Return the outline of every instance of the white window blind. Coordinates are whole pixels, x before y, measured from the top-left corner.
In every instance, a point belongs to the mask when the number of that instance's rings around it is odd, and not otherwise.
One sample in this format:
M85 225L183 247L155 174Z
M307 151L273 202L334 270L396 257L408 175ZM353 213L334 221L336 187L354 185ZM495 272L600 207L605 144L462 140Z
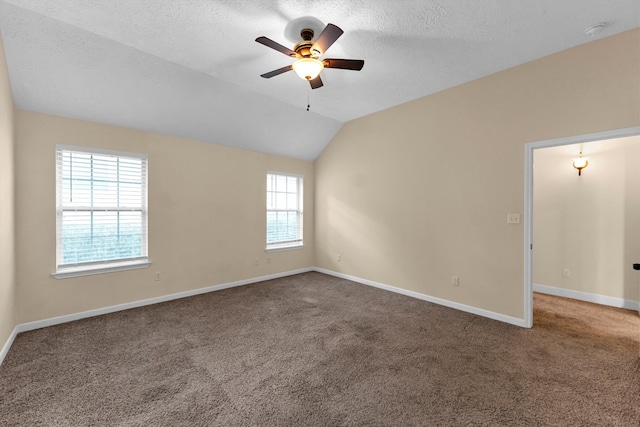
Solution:
M102 269L106 267L138 262L147 262L147 155L57 145L56 150L57 173L56 182L56 200L57 272L72 269Z
M267 234L266 239L267 249L281 249L302 246L303 242L303 176L275 173L267 173Z

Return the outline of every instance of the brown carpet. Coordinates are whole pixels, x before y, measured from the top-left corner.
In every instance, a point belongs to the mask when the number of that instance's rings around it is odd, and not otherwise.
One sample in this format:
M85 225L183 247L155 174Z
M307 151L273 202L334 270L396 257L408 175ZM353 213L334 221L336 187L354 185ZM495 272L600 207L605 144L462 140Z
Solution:
M534 329L524 329L314 272L78 321L20 334L0 368L0 426L24 425L121 426L334 426L347 425L390 426L431 425L640 426L640 322L637 313L543 295L535 295Z

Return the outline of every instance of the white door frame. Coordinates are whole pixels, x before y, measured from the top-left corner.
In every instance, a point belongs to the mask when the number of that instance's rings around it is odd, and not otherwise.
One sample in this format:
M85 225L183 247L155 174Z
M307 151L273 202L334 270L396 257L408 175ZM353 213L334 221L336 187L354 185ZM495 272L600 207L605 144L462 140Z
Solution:
M530 329L533 325L533 297L532 274L533 252L533 194L534 150L537 149L553 147L611 139L640 135L640 126L634 127L556 139L527 143L525 146L525 153L524 206L524 314L524 326Z

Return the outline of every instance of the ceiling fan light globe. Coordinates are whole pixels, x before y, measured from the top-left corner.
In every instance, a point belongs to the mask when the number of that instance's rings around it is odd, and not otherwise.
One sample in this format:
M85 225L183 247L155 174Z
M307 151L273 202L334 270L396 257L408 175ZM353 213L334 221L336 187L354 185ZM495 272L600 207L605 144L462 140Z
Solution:
M296 61L292 66L297 75L304 80L312 80L316 78L320 73L324 67L323 63L317 59L311 58L301 58Z

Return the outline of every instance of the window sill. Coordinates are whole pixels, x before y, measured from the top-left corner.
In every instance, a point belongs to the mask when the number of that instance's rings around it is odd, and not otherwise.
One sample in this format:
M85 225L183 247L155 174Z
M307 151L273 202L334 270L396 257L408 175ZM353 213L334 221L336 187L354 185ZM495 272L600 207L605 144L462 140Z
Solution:
M266 253L273 252L284 251L300 249L304 248L304 244L296 244L292 245L274 245L266 248L265 251Z
M51 274L51 276L57 279L63 279L91 275L104 274L114 272L138 269L147 268L151 263L147 261L137 261L133 262L116 263L106 266L95 266L80 268L72 268L62 269Z

